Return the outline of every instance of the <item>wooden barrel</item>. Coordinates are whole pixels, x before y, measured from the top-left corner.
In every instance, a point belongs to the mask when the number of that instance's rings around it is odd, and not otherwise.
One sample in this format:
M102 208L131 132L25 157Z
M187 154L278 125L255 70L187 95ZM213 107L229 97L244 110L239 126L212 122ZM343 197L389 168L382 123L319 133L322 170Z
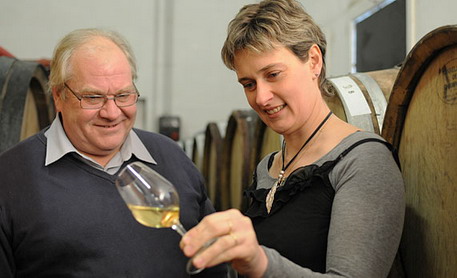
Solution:
M47 76L43 67L38 62L22 61L7 57L0 57L0 148L0 152L8 148L22 140L36 133L50 124L52 116L48 107L49 99L46 94L47 88Z
M282 136L274 131L270 128L259 118L256 123L254 134L254 144L253 151L251 157L251 168L254 169L260 161L262 159L267 155L275 151L279 151L281 148Z
M54 100L52 94L53 93L47 93L46 96L46 100L48 112L49 122L52 123L56 116L56 110ZM49 76L49 71L46 71L46 78L50 77Z
M245 205L243 201L243 191L252 181L252 170L250 160L253 144L254 129L258 116L253 110L237 110L232 112L229 118L225 134L223 145L223 162L222 177L221 200L221 209L224 210L230 208L234 208L243 209Z
M14 55L12 54L8 51L0 46L0 56L5 56L14 58Z
M405 183L406 201L406 213L404 230L400 246L400 255L406 277L430 277L439 278L456 277L457 269L457 100L457 25L440 27L423 37L408 54L393 86L386 112L382 135L398 149L402 172Z
M203 169L203 153L204 147L205 135L203 132L199 132L194 136L193 140L192 155L192 160L201 173Z
M211 122L206 126L203 159L203 169L202 173L205 179L208 195L217 211L221 209L221 188L222 156L223 139L225 134L226 123L219 123Z
M400 68L394 68L370 72L349 74L345 76L331 77L328 79L332 85L331 91L334 93L334 97L324 97L329 107L339 118L364 130L375 132L377 134L381 134L382 126L387 105L393 84Z
M188 157L192 160L193 158L193 151L194 139L192 138L187 138L187 139L179 141L179 144Z

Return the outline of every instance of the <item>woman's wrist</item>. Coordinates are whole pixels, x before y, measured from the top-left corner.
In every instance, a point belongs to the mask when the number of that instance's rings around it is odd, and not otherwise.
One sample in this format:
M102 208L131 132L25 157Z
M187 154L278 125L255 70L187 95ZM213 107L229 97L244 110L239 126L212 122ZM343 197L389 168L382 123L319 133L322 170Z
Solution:
M248 275L249 278L260 278L264 277L264 275L267 269L268 265L268 258L265 252L264 248L262 248L259 244L258 248L258 252L255 261L254 259L252 263L253 267L252 270Z

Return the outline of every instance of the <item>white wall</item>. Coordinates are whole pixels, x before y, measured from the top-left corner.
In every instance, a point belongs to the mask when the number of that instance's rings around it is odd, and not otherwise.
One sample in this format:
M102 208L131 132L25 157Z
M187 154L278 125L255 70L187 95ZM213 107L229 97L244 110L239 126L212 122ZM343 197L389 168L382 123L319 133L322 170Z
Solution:
M191 136L199 131L204 131L208 122L227 122L231 111L235 109L245 109L249 107L246 101L241 86L237 83L235 73L224 66L220 57L220 51L226 35L227 24L238 11L241 6L251 2L244 0L217 1L211 0L194 0L190 1L174 0L174 19L172 31L173 37L171 48L172 66L169 92L170 92L171 103L169 112L181 116L182 130L183 136Z
M437 1L417 0L410 0L406 2L409 7L409 19L408 17L410 33L409 49L411 49L418 40L431 31L441 26L448 25L453 25L457 24L457 18L456 14L457 8L457 1L453 0L441 0Z
M141 108L142 115L137 126L157 131L158 116L168 114L180 116L182 122L181 139L192 137L195 133L203 130L209 121L226 122L232 110L248 108L241 86L237 84L235 74L223 65L220 58L220 49L224 40L227 24L244 4L255 2L246 0L139 0L132 1L94 0L13 0L0 0L0 45L20 59L31 59L50 58L54 46L60 38L73 29L89 27L107 27L121 32L130 41L137 56L139 71L137 86L141 92L145 104ZM351 71L351 35L352 21L358 16L379 4L382 0L301 0L305 8L321 26L328 38L328 76L344 75ZM408 51L425 34L442 25L456 24L455 12L457 8L457 0L407 0L407 21Z
M155 44L153 37L155 1L144 0L140 1L82 0L75 1L69 0L42 0L38 1L30 0L0 0L0 45L19 59L38 59L43 58L50 59L55 45L64 35L73 30L79 28L99 27L112 29L121 33L129 40L137 57L140 77L136 86L146 95L151 94L152 90L151 76L153 76L153 52Z

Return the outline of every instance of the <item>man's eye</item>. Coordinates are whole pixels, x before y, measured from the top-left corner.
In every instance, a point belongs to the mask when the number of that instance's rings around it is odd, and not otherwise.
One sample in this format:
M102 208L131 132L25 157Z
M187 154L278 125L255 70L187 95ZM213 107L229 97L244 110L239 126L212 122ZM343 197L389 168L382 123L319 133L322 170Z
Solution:
M104 97L100 95L83 95L84 98L91 99L103 99Z
M122 94L116 95L116 100L119 101L123 102L125 101L129 101L131 97L135 97L133 95L133 93L126 93Z
M84 95L82 96L86 102L93 103L98 103L104 100L104 97L100 95Z

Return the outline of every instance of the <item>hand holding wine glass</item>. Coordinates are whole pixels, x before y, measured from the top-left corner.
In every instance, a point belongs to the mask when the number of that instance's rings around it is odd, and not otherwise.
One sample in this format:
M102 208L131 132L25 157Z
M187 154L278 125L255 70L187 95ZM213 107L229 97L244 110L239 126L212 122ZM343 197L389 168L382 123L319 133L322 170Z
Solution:
M197 225L188 231L181 241L180 246L186 256L192 256L194 264L199 267L211 267L225 262L229 262L234 270L247 277L262 277L266 270L268 263L268 259L263 249L259 244L250 218L244 215L238 209L229 209L229 210L212 213L203 218ZM205 244L207 240L216 237L218 238L217 242L203 252L199 247ZM232 278L237 276L228 276Z
M186 233L186 229L182 225L179 220L179 197L173 184L155 171L141 162L133 162L121 170L116 181L116 186L120 194L135 218L138 222L146 226L154 228L171 228L177 232L182 236ZM190 259L187 265L186 269L189 274L197 274L204 269L196 269L192 263L192 259ZM206 248L216 240L212 240L201 248Z

